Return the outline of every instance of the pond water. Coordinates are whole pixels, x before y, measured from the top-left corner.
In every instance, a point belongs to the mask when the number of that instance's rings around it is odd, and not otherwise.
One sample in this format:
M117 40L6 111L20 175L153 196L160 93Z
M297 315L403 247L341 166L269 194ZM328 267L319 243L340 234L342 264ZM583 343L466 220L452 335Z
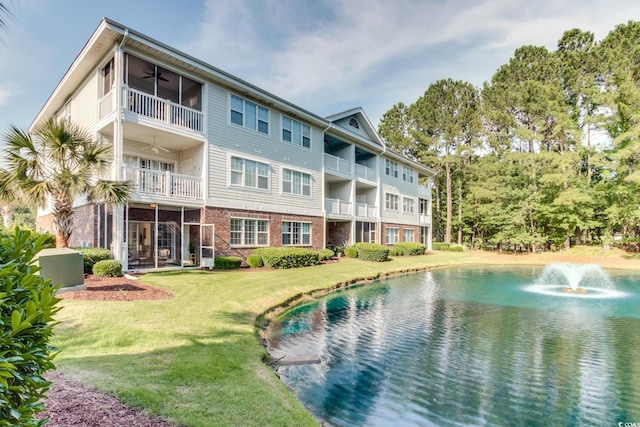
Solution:
M607 272L616 294L612 297L594 298L531 291L542 272L542 268L483 268L451 268L387 279L339 291L294 307L275 320L268 344L275 358L315 355L320 357L321 363L278 367L278 373L303 404L323 423L336 426L497 425L615 425L619 422L640 422L640 275L629 272Z

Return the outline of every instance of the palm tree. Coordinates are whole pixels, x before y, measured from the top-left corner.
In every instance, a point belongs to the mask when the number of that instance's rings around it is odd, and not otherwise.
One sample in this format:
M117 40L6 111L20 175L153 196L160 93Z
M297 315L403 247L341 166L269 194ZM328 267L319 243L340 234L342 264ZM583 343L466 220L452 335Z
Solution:
M0 168L0 200L28 200L40 208L51 207L56 234L56 247L67 247L73 230L73 204L77 197L84 197L90 203L124 204L131 198L128 181L113 181L101 179L110 169L110 146L94 140L82 129L74 125L52 119L46 122L33 136L13 125L5 135L4 163L5 169Z

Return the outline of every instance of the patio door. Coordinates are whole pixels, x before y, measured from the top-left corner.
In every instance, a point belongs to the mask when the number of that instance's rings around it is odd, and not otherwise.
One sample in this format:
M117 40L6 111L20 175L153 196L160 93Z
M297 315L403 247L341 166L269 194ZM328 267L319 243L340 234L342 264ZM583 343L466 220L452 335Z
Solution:
M204 224L200 226L200 253L201 267L213 268L214 258L214 224Z

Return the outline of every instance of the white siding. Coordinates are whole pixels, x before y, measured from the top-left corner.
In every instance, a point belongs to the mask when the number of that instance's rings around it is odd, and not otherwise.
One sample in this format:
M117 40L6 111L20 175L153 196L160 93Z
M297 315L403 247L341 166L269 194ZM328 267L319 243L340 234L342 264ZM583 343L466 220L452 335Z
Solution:
M72 121L86 131L92 131L96 129L97 121L97 114L98 74L94 72L86 79L76 92L72 98L71 105L71 113Z
M230 123L229 108L229 92L220 87L211 85L208 91L208 121L209 159L209 197L215 202L241 203L248 209L258 209L264 205L279 206L283 212L291 208L321 210L323 205L322 198L322 176L323 142L322 130L311 126L311 148L301 147L281 139L281 112L269 107L269 136ZM239 157L270 164L270 191L247 188L230 187L230 156ZM282 168L291 169L311 174L312 178L312 197L306 197L281 194ZM261 103L246 99L259 105Z

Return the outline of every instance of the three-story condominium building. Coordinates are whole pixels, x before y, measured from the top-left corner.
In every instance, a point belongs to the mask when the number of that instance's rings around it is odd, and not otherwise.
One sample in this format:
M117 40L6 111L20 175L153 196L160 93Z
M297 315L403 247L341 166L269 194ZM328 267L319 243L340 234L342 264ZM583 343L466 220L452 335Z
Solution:
M254 248L266 246L297 246L315 249L364 241L389 245L400 241L420 241L431 247L431 200L432 170L389 150L360 107L323 118L197 59L113 21L105 17L67 71L31 125L32 132L52 117L68 120L93 133L97 139L113 147L112 179L129 180L133 189L132 201L125 206L90 205L78 199L72 245L109 247L125 269L154 268L169 266L212 266L214 254L246 257ZM38 230L52 231L51 216L45 210L38 215Z

